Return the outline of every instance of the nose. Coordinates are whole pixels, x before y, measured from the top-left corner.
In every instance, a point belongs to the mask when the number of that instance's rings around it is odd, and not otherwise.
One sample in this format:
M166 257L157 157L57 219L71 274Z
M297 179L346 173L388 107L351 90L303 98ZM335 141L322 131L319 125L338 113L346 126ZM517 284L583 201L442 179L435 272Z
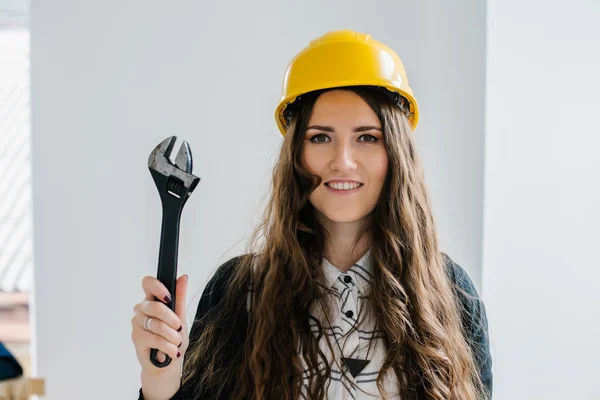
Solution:
M333 152L332 157L330 164L330 168L337 171L352 170L356 168L356 163L354 150L352 144L347 141L338 141L333 148Z

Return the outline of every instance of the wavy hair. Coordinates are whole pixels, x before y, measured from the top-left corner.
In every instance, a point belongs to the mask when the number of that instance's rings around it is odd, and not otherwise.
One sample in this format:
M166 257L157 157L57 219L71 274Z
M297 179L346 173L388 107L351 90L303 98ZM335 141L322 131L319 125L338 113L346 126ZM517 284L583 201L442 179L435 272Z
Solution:
M185 355L182 385L204 390L211 389L218 398L223 389L233 390L235 399L298 399L302 384L302 368L297 343L303 343L301 353L309 369L325 364L324 373L309 375L309 399L325 399L330 368L309 325L309 311L313 303L326 294L317 283L324 278L321 263L328 234L315 216L315 210L309 201L310 194L322 181L302 166L303 139L317 95L303 100L297 113L292 117L272 174L272 184L263 218L250 239L247 250L234 270L218 310L196 321L202 328ZM398 378L400 393L403 399L471 400L487 398L473 353L461 324L461 309L445 270L443 254L439 251L436 228L421 162L418 156L411 127L405 112L380 91L369 87L350 87L342 89L355 91L374 111L381 121L389 161L387 175L379 198L362 233L369 233L369 243L374 261L371 303L378 325L384 332L387 354L377 380L377 386L382 398L387 398L383 388L385 375L391 368ZM233 334L231 318L246 304L249 285L252 289L252 308L249 314L245 343L238 349L227 348ZM324 331L321 323L317 320L320 338Z

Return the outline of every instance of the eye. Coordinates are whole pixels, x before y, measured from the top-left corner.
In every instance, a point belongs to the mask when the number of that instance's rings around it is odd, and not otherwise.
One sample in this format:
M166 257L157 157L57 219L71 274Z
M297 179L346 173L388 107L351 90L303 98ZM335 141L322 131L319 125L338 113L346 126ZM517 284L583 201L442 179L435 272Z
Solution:
M369 138L369 140L363 140L363 142L374 143L378 141L379 141L379 139L372 135L366 134L365 135L361 135L359 139L362 138Z
M313 136L312 136L310 140L309 141L313 143L324 143L324 141L317 140L315 139L320 137L325 138L329 138L327 135L323 134L317 134Z

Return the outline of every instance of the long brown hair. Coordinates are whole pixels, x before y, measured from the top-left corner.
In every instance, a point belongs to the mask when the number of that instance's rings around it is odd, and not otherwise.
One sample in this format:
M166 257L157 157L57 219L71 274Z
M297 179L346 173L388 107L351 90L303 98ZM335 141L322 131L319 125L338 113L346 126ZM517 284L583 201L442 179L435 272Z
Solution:
M316 282L324 276L320 265L328 235L315 217L315 210L308 200L311 192L321 183L321 179L302 167L302 141L317 96L303 100L285 135L278 160L273 171L270 197L262 220L249 241L247 251L234 270L218 312L211 313L201 322L203 329L187 351L182 384L190 387L232 390L236 399L297 399L302 386L302 367L297 348L299 341L303 344L301 353L310 369L325 363L325 373L310 375L308 399L325 399L330 368L309 325L309 308L325 294ZM473 400L485 398L485 391L471 350L461 324L461 307L452 290L452 285L445 271L443 255L439 250L435 223L420 161L407 115L379 91L366 87L350 87L363 98L380 118L389 160L386 181L365 231L370 233L370 249L374 258L372 303L378 326L384 331L387 354L376 383L381 395L385 399L383 379L390 368L397 374L402 399ZM252 303L244 345L232 352L227 343L235 333L231 329L231 317L246 305L247 289L251 282L253 291ZM319 331L323 333L321 322L317 321Z

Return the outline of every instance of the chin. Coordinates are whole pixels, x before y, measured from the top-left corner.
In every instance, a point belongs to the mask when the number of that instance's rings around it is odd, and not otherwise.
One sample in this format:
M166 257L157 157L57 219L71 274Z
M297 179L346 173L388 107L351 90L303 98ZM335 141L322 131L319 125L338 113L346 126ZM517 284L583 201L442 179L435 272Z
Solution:
M368 213L357 210L348 210L337 209L333 210L322 210L320 211L323 216L332 222L339 223L350 223L359 221L365 218Z

